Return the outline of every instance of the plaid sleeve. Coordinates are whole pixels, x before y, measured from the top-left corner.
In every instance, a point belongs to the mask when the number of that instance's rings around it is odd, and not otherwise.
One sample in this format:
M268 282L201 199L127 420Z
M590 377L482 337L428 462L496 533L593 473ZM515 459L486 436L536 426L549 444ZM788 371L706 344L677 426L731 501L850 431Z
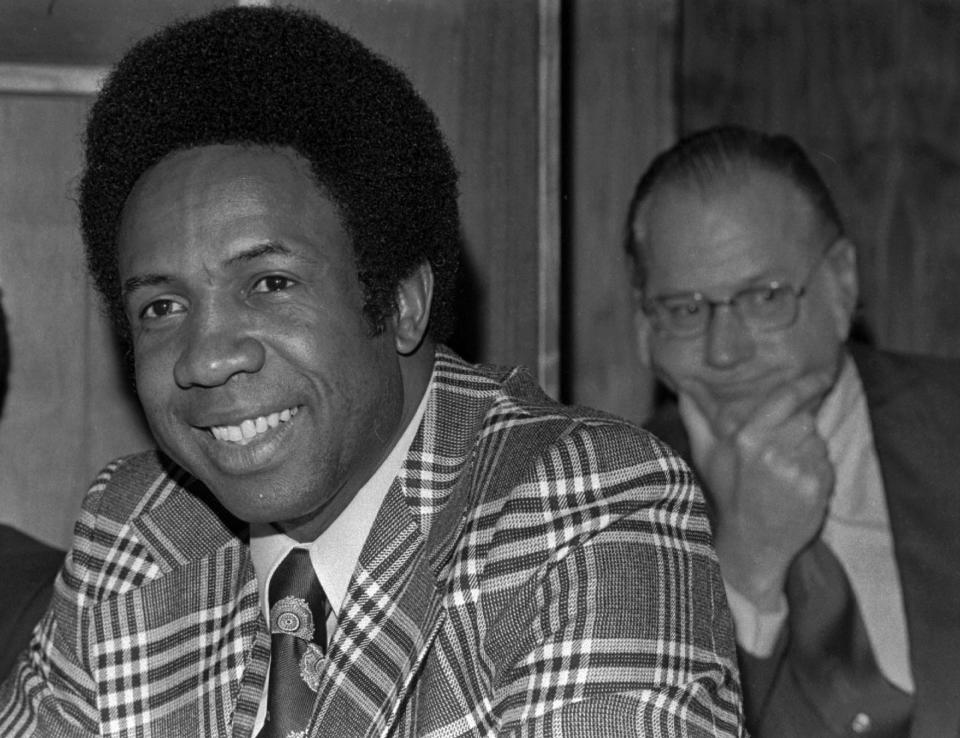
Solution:
M122 589L146 575L143 560L131 552L126 566L105 567L103 541L109 540L108 529L113 523L99 513L102 495L120 462L115 462L100 474L86 495L79 519L75 526L71 549L55 584L53 600L40 624L35 630L30 644L0 688L0 735L5 737L42 735L50 738L99 735L100 727L95 684L87 667L86 610L88 605Z
M53 599L42 621L35 630L30 644L0 688L0 736L32 736L36 735L65 736L95 735L99 733L95 691L92 680L82 667L75 649L78 632L75 609L69 604L78 597L82 575L78 571L77 555L91 544L84 536L92 527L93 514L89 503L98 495L94 488L85 500L80 519L75 527L73 546L55 583Z
M580 427L538 460L531 479L520 486L505 510L499 537L526 540L529 547L548 547L555 552L523 589L537 614L523 634L524 647L504 680L499 736L742 736L741 698L731 624L702 497L691 472L679 458L648 435L600 424ZM530 515L537 505L544 507L539 515Z

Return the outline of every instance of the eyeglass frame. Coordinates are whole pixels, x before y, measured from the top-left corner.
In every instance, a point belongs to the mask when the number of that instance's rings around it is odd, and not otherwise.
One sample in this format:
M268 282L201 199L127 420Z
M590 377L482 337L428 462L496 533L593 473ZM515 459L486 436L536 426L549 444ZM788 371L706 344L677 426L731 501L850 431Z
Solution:
M641 309L650 321L656 332L676 338L694 338L702 336L708 331L718 307L725 306L733 310L741 322L762 332L774 332L787 329L795 323L799 315L800 299L806 295L806 291L814 277L839 239L838 237L822 250L799 285L795 287L789 280L774 280L767 283L743 288L728 298L716 300L710 298L698 291L669 294L651 298L643 297L640 304ZM737 304L747 293L778 290L786 289L793 297L793 313L790 319L781 324L766 327L752 323L739 312ZM706 307L708 312L702 326L692 333L677 332L662 325L662 315L655 314L657 307L665 308L664 299L689 298L690 302Z

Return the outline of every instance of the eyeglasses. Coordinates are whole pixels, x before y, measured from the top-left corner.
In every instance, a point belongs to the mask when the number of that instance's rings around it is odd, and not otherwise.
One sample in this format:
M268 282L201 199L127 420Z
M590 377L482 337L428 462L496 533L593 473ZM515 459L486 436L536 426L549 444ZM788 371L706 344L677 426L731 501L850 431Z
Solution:
M644 299L641 307L657 332L681 338L701 336L707 329L715 311L720 305L731 308L745 325L752 329L767 332L784 329L795 323L799 309L799 302L814 275L822 264L829 249L821 254L797 287L786 281L775 281L741 290L727 299L713 300L699 292L685 293Z

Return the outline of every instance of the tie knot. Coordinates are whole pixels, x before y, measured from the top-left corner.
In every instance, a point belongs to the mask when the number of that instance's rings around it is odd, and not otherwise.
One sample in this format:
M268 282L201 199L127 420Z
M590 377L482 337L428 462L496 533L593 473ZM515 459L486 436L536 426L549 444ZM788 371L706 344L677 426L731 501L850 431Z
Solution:
M291 550L276 568L270 580L269 595L271 633L291 635L306 641L315 641L325 646L326 599L306 549L297 548Z
M295 548L290 550L274 571L271 577L269 587L269 602L271 607L279 601L287 597L297 597L303 599L307 599L312 588L319 585L308 551L302 548Z

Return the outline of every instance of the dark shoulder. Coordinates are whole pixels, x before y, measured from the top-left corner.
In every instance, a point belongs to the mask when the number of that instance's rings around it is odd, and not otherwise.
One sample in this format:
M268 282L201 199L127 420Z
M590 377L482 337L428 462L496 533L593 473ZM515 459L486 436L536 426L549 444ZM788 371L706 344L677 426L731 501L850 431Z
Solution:
M63 562L65 552L44 543L12 527L0 523L0 565L4 574L0 577L0 601L4 605L0 614L0 682L9 673L19 653L29 642L33 628L45 612L52 596L54 580Z
M849 348L868 395L878 399L892 392L928 393L934 396L955 397L960 398L960 359L883 350L860 344L851 344Z
M56 560L62 558L63 552L7 524L0 523L0 557L5 562L21 557Z

